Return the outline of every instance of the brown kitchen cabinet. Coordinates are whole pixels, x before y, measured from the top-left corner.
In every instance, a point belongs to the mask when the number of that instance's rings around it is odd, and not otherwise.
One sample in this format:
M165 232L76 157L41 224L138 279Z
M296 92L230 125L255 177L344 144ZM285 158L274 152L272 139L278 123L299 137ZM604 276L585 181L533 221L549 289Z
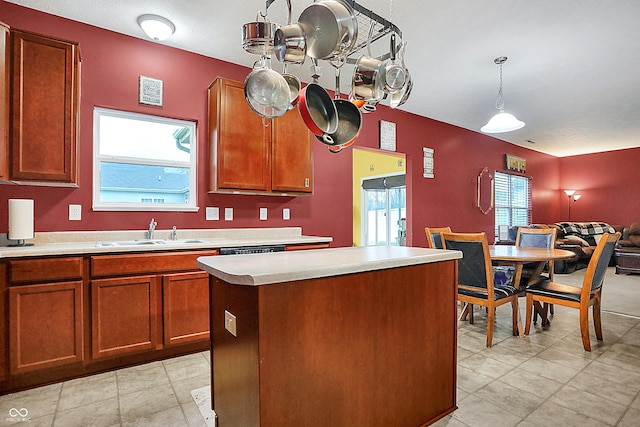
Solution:
M77 186L78 130L79 120L80 72L80 56L79 47L77 43L19 30L12 30L11 110L10 177L12 181L44 183L54 185Z
M84 358L84 342L82 261L81 257L32 260L14 260L8 262L9 287L8 291L9 301L9 374L13 375L83 362Z
M245 100L243 83L218 77L209 87L209 134L209 157L210 161L209 184L209 192L280 193L305 194L313 192L313 144L312 137L296 110L290 110L282 117L270 120L264 119L250 108Z
M10 85L10 31L8 26L0 21L0 116L0 180L9 180L9 166L8 162L9 156L9 149L10 105L9 101Z
M206 341L209 337L209 321L208 282L206 273L197 270L197 257L215 255L216 251L178 251L174 252L154 252L127 254L96 255L91 257L92 357L96 359L159 349L200 341Z
M158 344L158 331L160 319L158 307L159 295L159 284L156 276L138 276L132 277L101 279L91 281L91 304L92 358L96 359L155 349Z
M184 343L209 339L209 287L208 274L203 272L167 274L163 276L163 307L164 345L169 346L179 345Z

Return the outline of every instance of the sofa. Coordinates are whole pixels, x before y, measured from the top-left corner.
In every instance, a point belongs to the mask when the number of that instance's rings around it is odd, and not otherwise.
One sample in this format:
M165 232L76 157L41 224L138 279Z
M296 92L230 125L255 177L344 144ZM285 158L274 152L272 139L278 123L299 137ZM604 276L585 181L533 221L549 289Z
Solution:
M616 274L640 274L640 222L636 222L623 229L622 236L618 242L614 254L616 266Z
M599 240L604 233L614 233L618 231L622 233L625 227L621 225L611 225L601 222L560 222L552 224L533 224L529 227L540 228L556 228L556 248L568 250L574 253L574 256L568 259L555 261L554 266L554 272L560 274L568 274L582 268L586 268L596 247ZM609 264L611 266L615 265L615 257L612 257Z

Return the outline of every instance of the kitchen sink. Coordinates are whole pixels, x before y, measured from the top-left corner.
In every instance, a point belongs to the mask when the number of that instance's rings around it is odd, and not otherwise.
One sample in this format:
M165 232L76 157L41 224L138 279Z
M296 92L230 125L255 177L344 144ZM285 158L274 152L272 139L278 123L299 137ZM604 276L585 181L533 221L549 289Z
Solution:
M95 246L98 247L126 246L133 246L156 245L163 245L170 244L168 245L179 244L187 244L208 243L208 240L194 239L164 240L153 239L142 239L138 240L110 241L98 241Z

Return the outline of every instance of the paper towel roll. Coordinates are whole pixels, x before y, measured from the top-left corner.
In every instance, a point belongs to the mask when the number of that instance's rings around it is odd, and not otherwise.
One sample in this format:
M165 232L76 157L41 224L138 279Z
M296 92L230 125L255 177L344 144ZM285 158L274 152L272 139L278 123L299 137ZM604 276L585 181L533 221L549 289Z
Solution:
M7 237L11 240L15 240L34 239L34 200L28 199L8 199L8 226L9 232Z

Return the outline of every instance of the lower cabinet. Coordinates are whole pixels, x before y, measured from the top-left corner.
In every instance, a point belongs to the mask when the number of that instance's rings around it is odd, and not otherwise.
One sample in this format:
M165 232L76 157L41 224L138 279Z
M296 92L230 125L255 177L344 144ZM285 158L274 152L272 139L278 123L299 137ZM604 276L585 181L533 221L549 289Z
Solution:
M189 342L209 339L209 287L208 272L193 272L191 273L182 273L163 275L163 316L164 346L172 346Z
M10 350L9 371L11 375L29 372L41 369L50 368L83 361L83 325L82 280L65 282L15 286L9 288L9 344Z
M134 277L100 279L91 281L91 308L92 358L96 359L155 349L158 344L159 315L158 308L158 300L159 296L158 281L156 276L140 276Z

